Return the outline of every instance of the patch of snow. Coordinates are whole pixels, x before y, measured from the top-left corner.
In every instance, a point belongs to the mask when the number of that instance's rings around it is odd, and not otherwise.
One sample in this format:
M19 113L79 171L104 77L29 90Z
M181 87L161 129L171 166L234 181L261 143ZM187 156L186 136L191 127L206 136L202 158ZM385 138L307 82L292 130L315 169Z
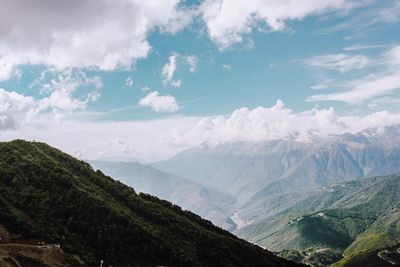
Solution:
M322 212L320 212L312 216L317 216L323 218L323 219L327 219L328 217Z
M233 216L230 217L231 219L235 224L238 230L239 229L243 228L248 225L248 223L240 217L238 209L233 215Z

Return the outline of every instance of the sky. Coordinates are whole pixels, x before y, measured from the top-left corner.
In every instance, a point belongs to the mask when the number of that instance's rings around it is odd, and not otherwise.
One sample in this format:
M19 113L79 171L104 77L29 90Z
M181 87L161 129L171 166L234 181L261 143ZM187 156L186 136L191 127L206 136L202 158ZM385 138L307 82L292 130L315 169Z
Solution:
M0 0L0 140L26 139L45 142L83 159L136 160L146 162L163 160L183 150L205 142L218 143L243 141L254 142L291 138L306 142L312 135L325 136L347 132L355 133L371 127L382 127L400 123L400 1L396 0L211 0L184 1L174 0L118 0Z

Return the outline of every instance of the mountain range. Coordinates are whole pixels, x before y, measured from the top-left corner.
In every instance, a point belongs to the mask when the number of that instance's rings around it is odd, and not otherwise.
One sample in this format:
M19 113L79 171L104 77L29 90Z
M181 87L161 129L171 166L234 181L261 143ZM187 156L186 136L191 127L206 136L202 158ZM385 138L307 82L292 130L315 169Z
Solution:
M137 177L141 177L141 190L159 195L164 182L169 180L171 175L218 193L221 197L215 202L204 193L201 198L191 198L190 194L178 193L184 197L173 196L174 188L178 191L187 191L192 185L167 187L168 194L162 196L173 202L188 203L187 208L202 215L239 236L277 252L282 256L315 266L326 266L338 261L341 265L351 266L352 261L368 254L370 259L386 248L395 249L400 242L392 232L397 233L397 206L392 203L398 201L396 188L399 180L395 174L400 171L400 126L393 126L380 129L368 129L356 134L334 135L326 138L312 137L305 141L291 140L277 140L255 143L243 142L219 144L204 144L184 151L165 161L150 164L164 174L148 180L145 175L141 176L135 171L112 173L112 176L129 178L132 185ZM104 165L93 165L109 173L121 169L116 165L108 167ZM204 213L196 208L196 203L212 203ZM368 241L372 236L376 242Z
M255 143L243 142L212 145L206 144L184 151L165 161L152 164L156 168L169 173L173 173L202 184L214 187L224 192L237 196L239 205L258 195L258 196L294 192L306 191L326 186L335 183L363 177L390 174L400 170L400 126L393 126L382 129L371 129L355 134L334 135L326 138L314 137L307 141L285 140L278 140Z

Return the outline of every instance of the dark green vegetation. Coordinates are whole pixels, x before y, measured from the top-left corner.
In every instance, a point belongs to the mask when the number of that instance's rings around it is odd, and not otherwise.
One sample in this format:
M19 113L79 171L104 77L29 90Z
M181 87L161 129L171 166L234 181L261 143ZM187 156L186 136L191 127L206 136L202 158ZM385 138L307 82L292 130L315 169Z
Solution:
M337 255L343 254L343 258L335 266L366 266L349 264L355 260L360 261L365 258L374 258L377 262L381 260L376 254L400 243L400 175L390 175L358 180L334 185L327 188L306 194L299 194L294 197L296 201L277 214L266 218L260 222L241 229L240 235L261 244L269 249L283 252L279 254L294 260L309 262L310 255L313 254L316 262L313 266L328 265L338 260ZM326 254L326 250L340 252L335 255L331 253ZM305 256L301 256L305 250L313 251Z
M358 266L367 267L377 267L377 266L381 267L400 266L400 245L390 247L382 250L378 250L370 252L357 255L351 258L344 259L342 261L332 265L332 267L342 266L351 267L360 267Z
M194 214L153 196L143 194L137 195L133 189L104 175L100 171L96 172L87 164L42 143L31 143L23 141L0 143L0 223L13 235L26 240L40 240L53 244L59 243L62 250L70 255L76 255L89 266L98 266L100 259L104 259L107 266L153 266L157 265L180 266L294 266L294 264L276 257L271 253L236 237ZM70 262L69 266L77 266Z

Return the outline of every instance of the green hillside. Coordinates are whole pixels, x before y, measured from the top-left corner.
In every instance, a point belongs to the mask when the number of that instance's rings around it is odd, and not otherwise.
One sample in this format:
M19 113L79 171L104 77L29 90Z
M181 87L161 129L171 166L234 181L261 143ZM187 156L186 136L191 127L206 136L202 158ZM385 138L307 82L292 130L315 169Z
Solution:
M89 165L44 144L21 141L14 141L0 144L0 224L10 236L8 242L29 244L19 244L32 253L25 254L20 251L13 256L9 249L12 245L6 244L7 238L1 237L0 254L0 264L18 256L29 263L20 266L58 266L41 260L39 256L33 258L34 251L27 246L33 246L39 241L48 244L60 244L59 252L64 254L64 260L59 266L97 266L102 258L107 266L154 266L158 265L173 266L296 266L294 264L276 257L271 253L236 237L194 214L150 195L138 194L131 188L106 176L99 171L95 172ZM2 254L1 246L8 246L8 255Z
M303 261L313 255L319 254L322 261L327 257L333 259L322 264L313 266L326 266L344 257L336 266L347 266L355 256L361 259L360 255L374 254L400 243L400 175L390 175L359 180L335 185L317 192L312 192L305 196L299 196L293 205L289 206L283 211L242 229L239 234L275 251L280 251L280 255L284 256L290 259Z

